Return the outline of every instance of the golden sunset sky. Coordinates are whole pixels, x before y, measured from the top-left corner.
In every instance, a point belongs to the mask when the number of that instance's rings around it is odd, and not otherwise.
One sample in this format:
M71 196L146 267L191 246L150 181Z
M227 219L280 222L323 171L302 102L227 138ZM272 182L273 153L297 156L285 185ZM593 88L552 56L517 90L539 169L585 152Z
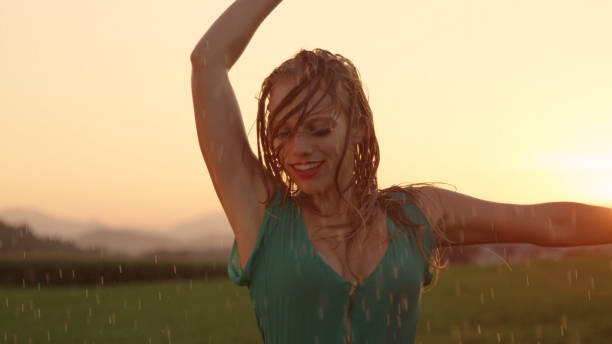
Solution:
M612 15L612 2L606 0L408 1L285 0L263 24L230 74L247 129L254 123L259 85L273 68L302 48L324 48L350 58L358 67L369 94L382 153L378 179L382 187L398 183L440 181L455 184L460 192L492 201L515 203L570 201L612 206ZM209 212L221 211L198 147L191 99L189 54L203 33L231 2L227 0L175 1L22 1L0 1L0 209L18 207L35 209L59 217L77 220L97 219L114 226L135 226L159 230ZM248 134L255 148L255 129Z

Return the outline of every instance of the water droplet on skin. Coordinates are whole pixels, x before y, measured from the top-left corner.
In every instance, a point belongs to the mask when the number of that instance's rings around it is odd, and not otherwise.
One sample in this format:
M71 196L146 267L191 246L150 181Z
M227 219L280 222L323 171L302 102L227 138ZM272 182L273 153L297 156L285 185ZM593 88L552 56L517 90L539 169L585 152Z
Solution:
M529 209L530 209L530 213L531 217L536 217L535 207L534 206L530 206Z
M452 226L453 225L456 223L456 219L455 214L454 212L450 212L449 215L448 220L448 224Z
M221 146L217 148L217 161L220 162L222 161L224 150L224 148L221 144Z

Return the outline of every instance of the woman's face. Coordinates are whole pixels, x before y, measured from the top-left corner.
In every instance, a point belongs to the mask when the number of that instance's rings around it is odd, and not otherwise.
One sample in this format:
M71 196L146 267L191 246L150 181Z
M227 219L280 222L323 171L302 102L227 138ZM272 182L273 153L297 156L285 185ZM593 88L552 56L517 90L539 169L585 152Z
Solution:
M304 99L306 91L302 91L291 103L286 106L276 115L270 132L277 134L269 138L274 150L278 152L278 156L284 170L301 191L308 195L322 195L336 190L335 173L337 166L341 165L338 182L341 191L349 184L353 174L354 146L358 137L354 130L351 131L351 139L348 143L345 156L341 159L344 144L347 133L348 121L347 115L338 111L332 102L331 97L325 95L322 91L318 91L310 101L305 119L298 128L294 128L301 114L301 110L289 118L278 128L279 123L291 109ZM272 112L296 83L289 81L279 81L273 87L270 94L269 108ZM313 106L320 99L317 105Z

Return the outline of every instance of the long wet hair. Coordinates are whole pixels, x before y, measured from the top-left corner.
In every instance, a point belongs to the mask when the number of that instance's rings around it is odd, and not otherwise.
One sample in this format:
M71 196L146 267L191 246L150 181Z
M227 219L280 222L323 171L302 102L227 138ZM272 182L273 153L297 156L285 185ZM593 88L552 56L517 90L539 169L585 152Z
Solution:
M325 97L329 97L336 112L346 114L348 121L348 128L341 151L340 162L350 149L354 156L354 168L351 181L346 189L342 190L339 184L341 163L335 169L335 189L352 211L351 222L336 226L348 226L352 229L342 236L316 237L325 240L334 240L338 244L343 241L347 243L346 258L355 238L371 223L379 206L396 225L417 241L420 251L431 267L437 270L441 267L439 251L436 249L431 255L422 248L422 236L426 226L414 222L404 213L403 204L415 202L419 206L418 186L431 185L428 183L412 184L407 188L396 185L382 190L378 189L377 174L380 158L379 147L374 128L372 111L364 91L359 73L350 60L339 54L333 54L324 49L302 50L275 69L263 82L258 102L257 123L258 155L259 160L274 180L276 185L284 191L283 203L291 197L307 205L308 199L300 194L298 187L284 169L279 157L281 146L273 146L273 139L282 126L290 117L298 116L294 130L298 129L313 108L317 106ZM271 112L268 106L271 92L276 83L288 80L295 81L295 85ZM363 136L361 141L350 147L350 131L357 126L363 129ZM292 108L288 109L282 118L278 118L280 112L291 104L303 91L306 96ZM431 223L439 248L444 233ZM345 263L351 273L355 277L347 258ZM392 193L401 194L402 198L392 197ZM350 198L346 196L346 191L351 187ZM269 195L266 203L270 202L274 195ZM319 90L323 90L323 96L317 96ZM355 276L359 279L365 276Z

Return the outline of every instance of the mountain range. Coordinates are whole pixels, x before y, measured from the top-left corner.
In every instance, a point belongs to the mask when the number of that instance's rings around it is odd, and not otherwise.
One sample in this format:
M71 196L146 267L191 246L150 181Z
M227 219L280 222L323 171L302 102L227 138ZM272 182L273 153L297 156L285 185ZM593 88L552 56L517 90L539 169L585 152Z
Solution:
M77 247L85 249L96 248L101 248L108 252L113 252L130 255L138 255L153 251L168 251L172 252L183 251L229 250L233 242L233 234L230 226L223 213L210 213L161 231L157 230L153 231L145 228L113 227L96 220L88 221L77 221L55 217L36 210L19 208L0 210L0 219L8 224L15 225L26 224L35 235L42 238L55 238L64 240L74 243Z

